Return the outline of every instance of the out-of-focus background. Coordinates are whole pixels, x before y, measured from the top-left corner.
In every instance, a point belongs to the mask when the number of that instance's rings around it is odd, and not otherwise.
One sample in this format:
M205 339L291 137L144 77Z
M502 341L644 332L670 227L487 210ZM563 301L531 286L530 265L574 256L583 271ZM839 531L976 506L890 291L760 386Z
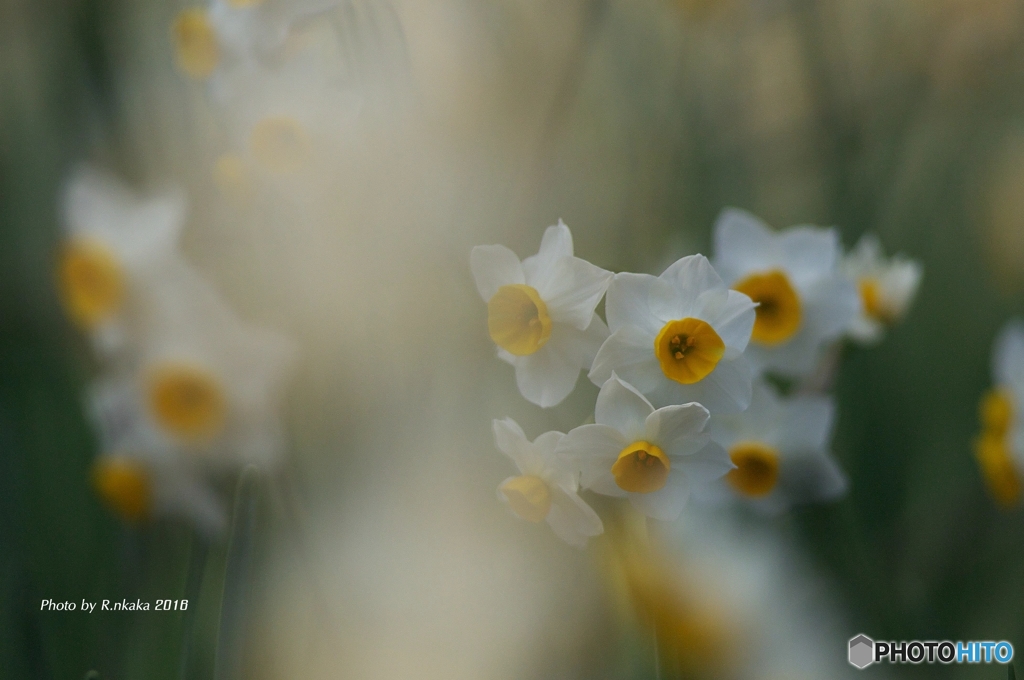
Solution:
M650 634L626 613L600 543L582 552L561 544L546 529L514 520L495 499L495 486L514 470L491 442L490 419L512 416L531 437L550 429L569 430L589 417L597 390L583 377L568 402L545 412L519 397L510 367L495 359L467 262L475 244L504 243L523 256L534 253L544 228L561 218L572 228L577 255L610 270L657 273L681 255L709 251L711 225L723 206L745 207L776 227L807 223L838 226L848 247L868 231L924 265L925 279L914 309L878 348L845 350L835 389L839 412L833 450L851 479L847 498L773 519L688 514L679 524L657 527L677 554L670 562L714 601L708 623L698 651L725 645L724 658L765 655L743 672L701 662L679 677L847 677L846 640L861 631L877 639L1008 640L1024 650L1024 534L1020 511L1000 511L987 496L971 452L978 398L990 382L990 342L1005 318L1024 312L1024 4L1008 0L344 0L331 12L331 39L347 87L361 103L303 173L243 201L226 200L210 170L230 143L209 89L177 71L169 28L186 3L113 0L1 0L0 22L0 676L14 678L655 678ZM203 555L188 524L169 520L127 527L98 501L88 480L98 441L84 413L84 394L98 367L85 339L65 320L52 282L63 225L59 198L70 172L83 161L102 167L142 192L176 184L189 196L184 253L246 321L279 329L297 341L301 357L287 398L289 513L267 499L239 597L231 540L215 541ZM197 593L191 614L39 612L39 601L178 598ZM1002 678L1003 666L904 666L864 671L892 677Z

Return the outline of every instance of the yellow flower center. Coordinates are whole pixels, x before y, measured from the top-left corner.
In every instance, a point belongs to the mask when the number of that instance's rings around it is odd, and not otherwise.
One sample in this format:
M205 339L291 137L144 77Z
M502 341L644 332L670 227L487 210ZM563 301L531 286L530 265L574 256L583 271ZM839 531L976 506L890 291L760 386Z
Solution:
M1010 457L1005 437L989 433L983 433L975 442L975 455L989 491L994 500L1002 507L1007 508L1014 506L1019 500L1021 495L1021 479L1014 463Z
M150 371L148 386L148 398L151 411L158 424L172 434L184 440L191 441L207 440L217 435L223 427L226 413L226 400L222 389L215 377L203 369L185 364L163 364Z
M280 173L294 172L305 164L311 154L311 143L307 132L303 125L293 118L285 116L273 116L261 120L254 125L250 137L250 146L254 157L259 164L268 170Z
M768 345L774 345L784 342L792 337L800 327L802 316L801 300L784 272L776 270L751 275L735 284L733 288L751 298L759 306L755 309L756 317L751 337L752 341Z
M252 195L252 187L249 173L242 159L235 154L225 153L218 158L213 169L214 182L222 196L236 203L244 203Z
M143 466L136 462L125 458L103 457L94 462L92 473L93 486L100 497L111 509L130 522L139 522L150 515L152 503L152 491L149 477Z
M876 279L869 277L865 277L860 280L858 285L864 311L867 316L881 323L887 323L891 322L893 316L885 303L880 284Z
M980 417L983 429L989 434L1001 437L1005 435L1010 428L1013 418L1013 404L1011 394L1006 390L997 388L989 391L983 396L980 406Z
M741 442L730 448L730 457L736 468L727 473L726 480L738 492L750 497L762 497L771 492L777 484L779 471L779 454L774 448L759 442Z
M668 378L683 384L692 384L698 382L711 373L725 353L725 344L715 330L706 322L692 317L668 322L655 338L654 351L663 372Z
M210 21L206 11L199 8L189 8L180 12L172 26L171 32L178 66L184 73L193 78L200 79L206 78L213 72L220 60L220 51L215 30Z
M658 446L645 441L637 441L624 448L619 455L611 470L617 485L627 492L640 493L649 493L659 490L666 484L671 465L669 458Z
M500 287L488 302L488 328L491 339L501 348L516 356L526 356L534 353L543 347L551 336L552 324L546 305L534 288L521 284L512 284Z
M547 517L552 503L551 494L547 484L537 476L525 475L512 478L501 485L500 490L507 500L509 505L517 515L528 521L535 522L543 521Z
M68 314L74 322L85 328L92 328L107 319L119 310L125 297L124 275L116 257L109 249L100 243L80 241L71 243L64 248L58 266L59 287L63 303Z

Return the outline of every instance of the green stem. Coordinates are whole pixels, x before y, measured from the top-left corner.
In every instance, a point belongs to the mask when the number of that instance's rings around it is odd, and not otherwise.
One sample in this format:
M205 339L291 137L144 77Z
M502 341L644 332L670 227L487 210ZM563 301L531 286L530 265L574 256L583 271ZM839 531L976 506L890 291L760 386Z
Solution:
M241 676L247 613L252 587L252 576L257 530L261 480L259 471L252 465L242 471L237 484L225 570L221 608L220 623L218 631L214 669L214 680L235 680Z
M188 607L185 612L182 628L182 647L180 677L184 680L189 677L189 673L192 655L193 635L198 609L198 603L204 574L209 553L209 547L206 541L194 533L190 549L190 559L184 592L184 597L188 603Z

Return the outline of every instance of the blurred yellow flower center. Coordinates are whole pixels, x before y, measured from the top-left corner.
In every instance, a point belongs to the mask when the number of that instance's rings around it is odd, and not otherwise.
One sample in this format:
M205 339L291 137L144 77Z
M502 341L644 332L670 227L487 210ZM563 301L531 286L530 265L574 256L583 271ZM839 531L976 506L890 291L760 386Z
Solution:
M666 484L671 465L669 459L659 446L643 441L637 441L624 448L619 455L611 470L617 485L627 492L640 493L649 493L659 490Z
M1010 456L1006 437L984 432L975 443L975 455L990 494L999 505L1005 508L1013 507L1019 500L1021 495L1021 479L1016 467Z
M67 312L74 322L85 328L92 328L111 316L121 308L125 294L124 274L114 254L102 244L82 241L70 243L63 251L58 267L59 286L63 303Z
M543 521L547 516L552 504L551 494L547 484L537 476L525 475L512 478L501 485L500 490L515 513L527 521L536 522Z
M145 518L150 514L152 501L152 491L149 476L143 467L136 462L127 459L110 457L102 457L94 463L92 473L93 486L103 501L113 510L128 521L137 522Z
M200 79L208 77L216 67L220 59L220 51L215 30L206 11L199 8L189 8L180 12L173 24L171 32L176 54L177 64L184 73L193 78Z
M756 317L751 337L752 341L768 345L775 345L789 340L799 329L802 318L801 300L784 272L776 270L767 272L754 274L736 283L733 288L751 298L759 306L755 309Z
M222 388L214 376L199 367L181 364L163 364L150 371L148 386L148 398L151 411L159 425L181 439L192 441L208 439L219 433L223 426L226 412L226 402Z
M750 497L762 497L771 492L777 484L779 471L779 455L776 449L759 442L741 442L730 448L730 457L736 468L727 473L726 480L738 492Z
M876 279L869 277L865 277L860 280L858 285L864 311L867 316L881 323L890 323L893 319L893 315L885 302L880 283Z
M306 130L297 120L286 116L273 116L261 120L254 125L250 137L250 146L254 157L259 164L268 170L281 173L297 171L307 161L311 152L311 143Z
M220 156L214 165L213 174L214 181L222 196L236 203L243 203L251 196L252 188L249 174L242 159L235 154L227 153Z
M992 389L983 396L980 406L980 418L984 430L989 434L1001 437L1007 433L1012 423L1013 417L1013 404L1011 395L1006 389Z
M668 378L683 384L692 384L698 382L711 373L725 353L725 344L715 330L706 322L693 318L685 318L680 320L670 321L664 326L655 339L654 350L663 372Z
M526 356L534 353L544 346L551 336L552 324L546 305L534 288L521 284L512 284L500 287L488 302L488 328L491 339L501 348L516 356Z

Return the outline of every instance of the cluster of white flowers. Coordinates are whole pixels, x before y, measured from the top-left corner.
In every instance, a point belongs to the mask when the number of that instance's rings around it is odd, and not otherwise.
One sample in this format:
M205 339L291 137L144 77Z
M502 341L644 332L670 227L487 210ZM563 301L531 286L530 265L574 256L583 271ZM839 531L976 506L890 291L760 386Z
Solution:
M814 392L811 378L842 339L876 343L886 327L904 316L922 278L919 264L899 258L883 259L877 240L868 236L845 258L836 230L801 225L776 233L748 212L727 208L714 227L715 259L694 255L681 258L660 275L609 272L574 256L570 230L561 222L545 231L539 253L522 261L505 246L478 246L471 252L471 269L488 311L488 330L499 357L514 366L520 394L541 407L554 407L572 392L582 369L600 389L593 421L565 433L548 432L531 443L513 420L494 421L498 447L515 460L521 474L500 484L499 495L517 515L531 521L546 521L569 543L580 546L603 530L601 521L578 495L579 489L625 499L649 517L671 521L680 515L689 496L710 503L733 499L765 512L780 512L794 503L832 499L846 491L846 478L828 452L835 410L832 397ZM604 294L607 325L594 311Z
M184 258L177 247L186 212L186 200L178 190L140 197L113 178L94 169L81 168L70 178L64 199L66 236L58 262L58 287L67 315L88 334L103 371L89 393L89 411L98 429L101 453L94 466L93 481L102 498L128 520L139 520L155 514L185 514L211 535L223 527L226 517L213 483L219 476L248 464L273 466L282 451L283 429L279 412L284 387L297 353L291 341L278 333L245 325L216 291Z
M338 0L305 0L289 3L273 3L260 0L211 0L208 7L191 7L180 12L170 29L179 71L206 87L208 102L221 130L220 153L211 171L221 193L241 204L250 202L264 187L303 178L287 186L300 194L304 185L315 184L308 178L316 157L343 139L362 102L352 90L340 52L342 47L329 16Z

